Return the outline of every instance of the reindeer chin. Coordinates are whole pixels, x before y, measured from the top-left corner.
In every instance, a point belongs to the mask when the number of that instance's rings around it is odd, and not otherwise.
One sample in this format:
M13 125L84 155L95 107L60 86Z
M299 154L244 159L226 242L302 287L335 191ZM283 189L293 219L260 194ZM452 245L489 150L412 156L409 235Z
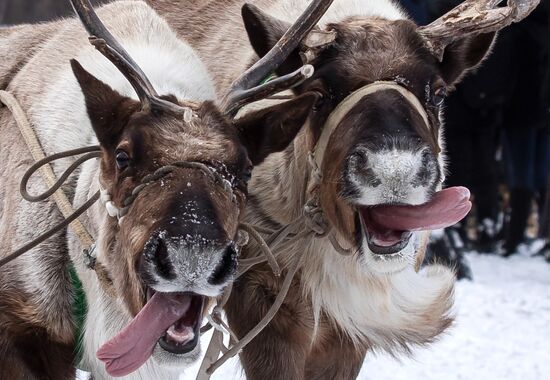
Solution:
M414 267L417 253L416 234L413 234L401 250L393 253L379 254L372 251L368 243L368 239L364 237L361 247L362 254L360 258L363 264L370 270L376 273L383 274L396 274L408 268Z
M168 351L161 347L160 342L156 345L151 356L152 360L158 365L162 367L177 370L181 370L190 366L196 363L200 359L201 353L201 346L199 341L194 348L190 351L184 354L175 354Z

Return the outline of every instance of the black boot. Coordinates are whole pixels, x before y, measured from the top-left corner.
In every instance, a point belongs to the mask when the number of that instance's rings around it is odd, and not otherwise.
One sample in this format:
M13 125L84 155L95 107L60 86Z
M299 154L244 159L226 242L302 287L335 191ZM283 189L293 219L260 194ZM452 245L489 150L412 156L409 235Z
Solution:
M513 189L510 194L510 219L508 225L504 247L504 252L503 256L507 257L517 252L518 245L523 242L525 238L525 232L527 224L532 208L533 193L530 190L521 188Z
M472 272L464 256L464 244L461 238L458 228L452 227L446 229L439 235L433 234L424 260L424 264L437 263L445 265L456 270L457 280L464 279L472 280Z
M546 261L550 263L550 241L546 241L545 245L532 256L542 256Z
M453 264L456 270L457 276L457 280L465 279L469 280L473 280L473 275L470 267L465 257L465 252L466 246L463 241L461 241L462 236L459 228L450 227L445 230L445 234L448 238L452 251L454 251L454 262Z
M497 223L494 219L486 218L481 221L481 223L477 227L477 239L474 248L480 253L493 253L497 252L498 242L498 236L499 228Z

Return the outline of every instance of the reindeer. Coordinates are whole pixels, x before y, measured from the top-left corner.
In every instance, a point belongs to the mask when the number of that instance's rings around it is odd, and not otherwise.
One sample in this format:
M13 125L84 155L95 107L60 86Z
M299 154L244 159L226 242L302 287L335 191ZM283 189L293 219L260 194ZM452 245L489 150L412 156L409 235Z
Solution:
M275 72L281 77L308 62L316 67L314 75L292 90L294 95L315 91L321 95L304 129L284 152L271 156L254 169L245 219L279 235L288 226L297 226L289 236L292 241L277 252L279 263L289 270L295 257L300 257L300 269L279 312L263 332L242 351L241 360L248 379L351 379L357 376L368 350L410 354L413 346L430 344L452 324L454 271L436 264L416 272L423 256L428 231L454 224L467 214L471 206L467 188L442 188L445 173L442 110L445 97L467 72L474 69L489 52L498 30L527 16L539 2L510 0L507 6L499 7L500 0L468 0L428 26L418 27L392 0L335 0L321 20ZM259 0L247 5L241 0L187 2L181 0L147 0L180 35L184 35L214 73L219 92L225 92L239 72L267 53L286 30L290 21L309 3L304 0ZM274 277L266 264L258 264L235 282L226 309L229 324L240 337L260 320L282 286L282 280ZM256 249L251 246L243 250L244 257L256 256ZM246 107L238 112L245 115L253 107ZM301 233L313 229L315 235ZM275 100L254 107L274 104Z
M77 146L99 143L96 160L86 162L62 189L74 205L95 201L98 190L101 200L80 218L95 240L95 273L89 270L83 250L88 249L69 228L17 258L9 253L41 232L57 225L63 218L53 201L28 203L17 194L18 184L32 159L15 121L13 109L0 108L0 259L0 379L69 379L75 377L75 317L72 313L76 295L69 269L72 264L82 284L88 306L82 344L83 364L96 380L122 375L129 379L177 379L180 371L199 356L199 328L210 303L232 281L240 248L245 238L237 226L245 205L252 166L261 163L269 154L284 150L303 125L318 95L311 93L234 120L220 104L205 66L185 40L179 40L167 24L144 2L121 1L102 7L96 14L88 0L72 0L73 5L91 38L92 46L78 20L72 19L37 25L24 25L0 30L0 83L20 104L47 155ZM282 58L276 56L240 77L249 84L237 90L241 102L269 94L310 75L301 71L279 82L257 87L255 76L260 78L275 68ZM29 193L44 191L44 184L37 177L29 181ZM57 176L71 171L71 164L56 162L52 166Z

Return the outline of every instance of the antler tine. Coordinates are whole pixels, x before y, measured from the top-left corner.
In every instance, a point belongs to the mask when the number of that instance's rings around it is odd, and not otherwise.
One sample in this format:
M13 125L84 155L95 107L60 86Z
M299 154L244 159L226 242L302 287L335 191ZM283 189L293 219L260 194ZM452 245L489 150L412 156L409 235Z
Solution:
M475 35L495 32L513 23L519 22L530 14L539 4L540 0L508 0L506 7L497 7L503 0L467 0L462 3L447 13L430 24L419 28L419 32L425 39L429 48L441 62L445 47L454 41L469 35Z
M227 114L234 114L243 106L249 103L266 98L274 94L297 86L314 74L314 67L308 64L291 73L274 79L248 90L243 90L235 94L234 98L231 100L231 104L224 109Z
M90 41L106 58L110 60L127 79L135 90L141 102L144 109L148 109L160 100L162 104L165 102L157 98L157 94L152 85L142 70L118 42L101 21L94 10L92 5L89 0L71 0L72 6L79 17L82 23L90 35Z
M305 68L306 66L284 77L275 80L257 88L253 88L287 59L291 52L297 48L300 43L315 26L333 2L333 0L313 0L307 8L297 20L286 32L267 54L241 75L238 79L234 81L225 97L224 104L224 108L228 114L236 112L237 105L245 105L248 99L252 99L257 100L259 94L265 97L273 93L281 91L295 85L306 78L303 73L307 73L311 76L311 68Z

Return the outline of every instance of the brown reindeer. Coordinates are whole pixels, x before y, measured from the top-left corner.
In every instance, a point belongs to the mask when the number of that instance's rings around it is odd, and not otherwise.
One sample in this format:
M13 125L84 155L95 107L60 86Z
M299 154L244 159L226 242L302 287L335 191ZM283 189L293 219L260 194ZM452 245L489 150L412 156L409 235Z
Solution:
M77 19L0 29L0 83L20 102L47 155L77 146L99 143L100 160L87 162L62 188L75 204L81 204L99 190L103 204L94 206L81 219L96 240L96 266L100 264L111 283L104 289L97 276L87 269L82 249L87 249L70 229L56 236L0 268L0 379L74 379L75 321L72 314L74 294L69 268L73 262L86 294L88 311L83 339L83 363L97 380L122 375L129 379L178 378L180 371L199 355L199 330L207 305L232 281L241 242L238 225L245 203L252 166L261 163L269 154L286 149L305 121L317 96L308 94L234 121L227 114L226 108L218 106L212 81L192 48L174 34L165 22L143 2L120 1L98 9L99 20L88 0L71 1L101 54L90 45L83 27ZM28 203L18 195L19 182L32 159L10 111L0 108L0 259L41 232L57 224L62 218L54 202ZM248 84L236 91L241 103L286 85L288 80L258 87L254 75L261 77L274 68L280 59L276 56L243 75ZM28 188L32 194L45 190L41 179L33 178ZM58 176L69 166L58 162L52 167ZM306 74L301 71L290 78L292 83Z
M281 265L288 266L296 256L301 257L301 268L281 309L264 331L242 351L241 359L248 379L351 379L357 377L367 350L410 353L412 346L428 344L450 326L454 272L441 266L430 266L417 273L414 268L422 259L425 234L418 233L453 224L465 216L470 207L468 190L461 188L441 189L444 178L444 155L441 137L443 99L468 71L478 66L491 48L496 31L527 16L539 1L509 1L508 6L498 7L499 0L469 0L430 25L418 28L392 0L338 0L333 3L318 25L276 72L285 75L306 62L315 65L315 75L293 90L296 95L312 91L323 94L305 128L283 153L272 156L254 170L245 220L277 232L302 220L303 230L314 228L320 235L294 240L277 253ZM241 70L265 54L288 27L288 22L306 7L307 0L258 0L243 6L244 0L147 0L196 49L217 79L218 91L223 93ZM281 287L282 280L273 276L267 265L260 264L236 281L226 310L231 327L241 337L263 317ZM251 246L244 250L245 257L258 255ZM248 47L246 33L254 49Z

